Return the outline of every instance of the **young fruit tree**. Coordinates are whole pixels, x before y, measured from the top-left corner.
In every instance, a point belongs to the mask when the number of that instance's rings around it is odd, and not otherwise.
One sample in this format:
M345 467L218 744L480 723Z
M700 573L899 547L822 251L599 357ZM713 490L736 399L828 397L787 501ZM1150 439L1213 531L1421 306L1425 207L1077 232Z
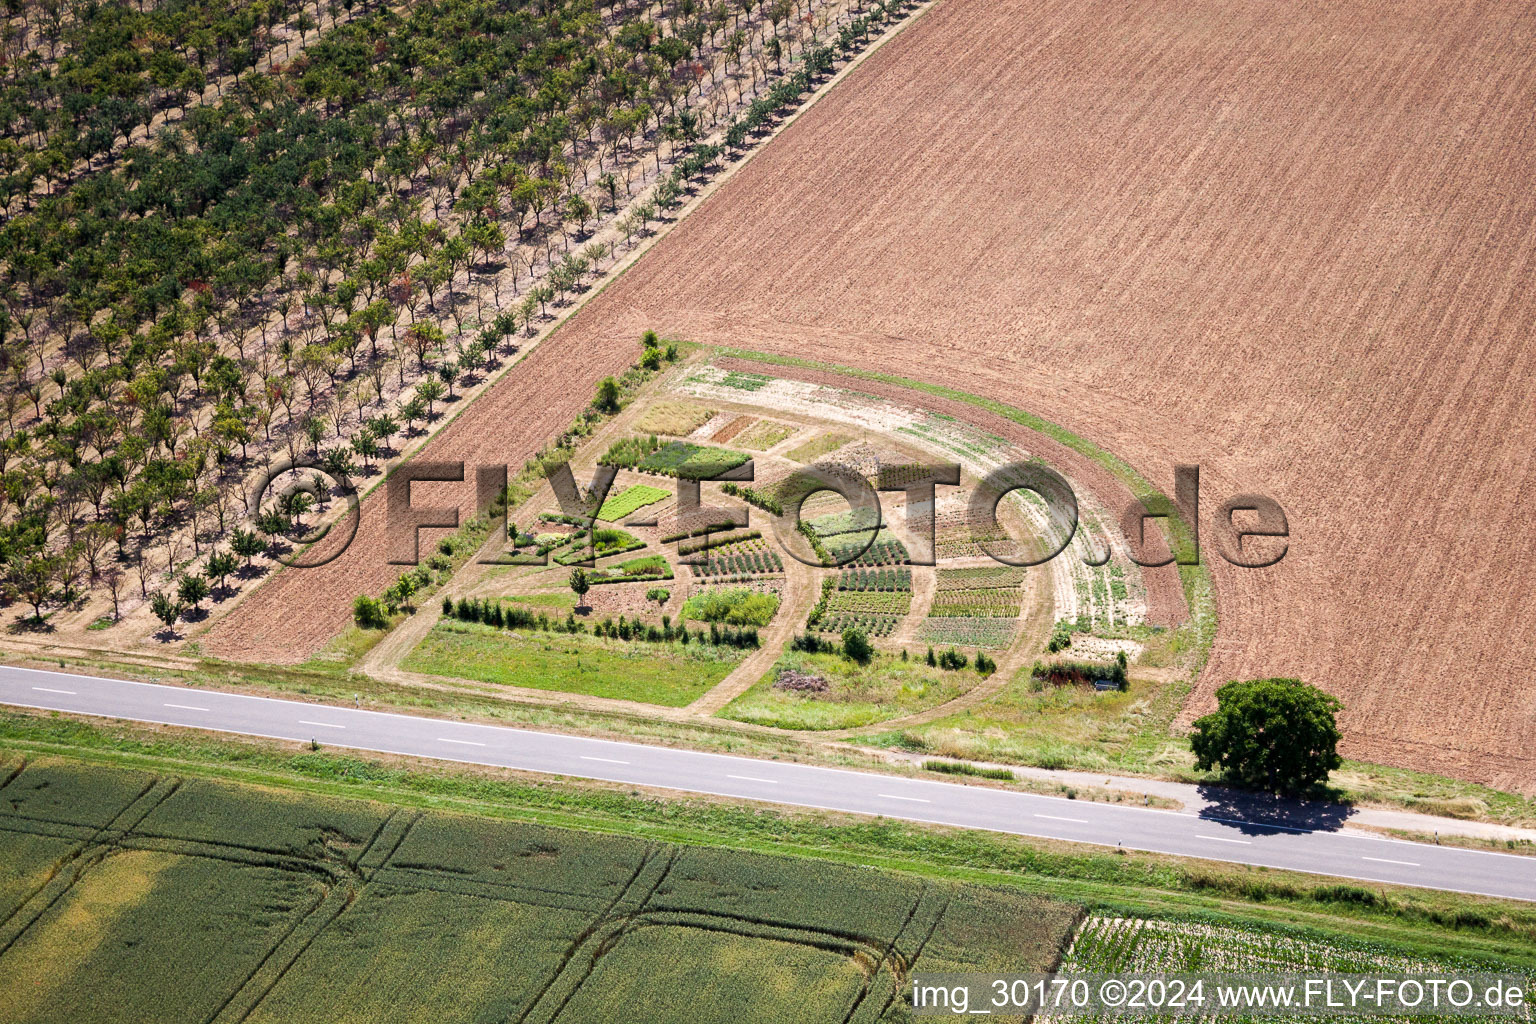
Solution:
M583 606L585 596L592 586L585 568L578 567L572 570L569 580L569 586L577 598L578 607Z

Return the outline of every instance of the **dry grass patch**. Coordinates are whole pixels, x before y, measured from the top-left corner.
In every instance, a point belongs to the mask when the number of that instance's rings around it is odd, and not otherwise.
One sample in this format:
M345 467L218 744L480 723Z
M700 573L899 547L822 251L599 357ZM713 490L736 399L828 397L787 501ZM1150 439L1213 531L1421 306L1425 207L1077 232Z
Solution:
M760 420L735 437L735 442L740 447L755 451L764 451L776 445L795 433L797 427L772 420Z
M825 455L849 443L853 439L845 435L836 433L827 433L819 436L785 453L789 459L803 463L811 463Z
M704 424L714 415L714 411L697 403L678 400L663 400L652 404L642 415L636 424L636 430L643 433L676 436L687 436Z

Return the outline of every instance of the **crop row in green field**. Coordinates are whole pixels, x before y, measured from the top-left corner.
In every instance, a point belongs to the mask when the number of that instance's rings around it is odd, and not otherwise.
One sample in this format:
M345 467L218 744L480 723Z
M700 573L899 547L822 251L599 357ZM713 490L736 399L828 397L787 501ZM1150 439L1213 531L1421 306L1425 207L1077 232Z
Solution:
M864 591L836 590L831 594L827 603L827 612L832 613L871 613L883 615L904 616L910 609L911 591Z
M698 537L681 540L678 546L678 555L690 555L760 540L761 532L755 529L742 529L729 531L709 531Z
M1026 578L1026 571L1023 567L1001 566L988 567L942 568L936 570L936 589L940 592L951 590L1016 589L1022 586Z
M742 576L779 573L783 572L783 562L778 552L761 541L762 540L733 544L713 550L703 557L704 561L690 566L694 574L703 577L728 576Z
M930 617L923 621L918 634L920 639L930 644L978 647L993 649L1002 649L1008 647L1012 641L1017 625L1016 617Z
M968 590L942 590L936 593L929 613L931 617L1013 617L1018 615L1022 604L1023 591L995 588Z
M1313 936L1192 921L1094 917L1084 921L1061 965L1064 972L1175 974L1182 973L1282 974L1414 974L1452 977L1476 966L1451 962L1429 962L1376 944L1340 939L1325 942ZM1340 1024L1405 1018L1336 1013L1326 1019ZM1238 1023L1279 1020L1276 1016L1228 1013L1218 1019ZM1124 1018L1083 1014L1052 1015L1050 1020L1081 1022ZM1478 1017L1486 1021L1529 1021L1525 1007L1518 1012ZM1210 1019L1208 1003L1205 1016L1193 1013L1142 1018L1162 1021ZM1216 994L1207 990L1203 997L1214 1001Z
M644 484L635 484L626 488L620 493L607 497L596 514L597 519L608 522L616 522L625 518L642 508L670 497L670 492L664 489Z
M665 557L657 553L627 560L614 565L588 571L589 581L594 584L651 581L673 579L673 572Z
M883 637L892 634L901 620L901 615L854 611L838 611L828 610L818 622L815 628L820 632L838 634L849 628L857 629L872 637Z
M859 567L886 566L906 564L911 557L903 543L887 530L883 528L866 547L867 537L859 535L840 537L825 546L837 564Z
M837 579L837 589L841 591L910 591L912 582L911 569L904 568L853 568L842 570Z
M357 1022L523 1020L731 1021L904 1020L906 979L913 970L1042 969L1050 965L1076 918L1076 908L1012 891L943 883L821 862L645 841L150 773L41 760L10 779L0 798L0 900L0 1017L17 1022L155 1021L162 1024L216 1020ZM108 835L98 830L127 822L135 828Z

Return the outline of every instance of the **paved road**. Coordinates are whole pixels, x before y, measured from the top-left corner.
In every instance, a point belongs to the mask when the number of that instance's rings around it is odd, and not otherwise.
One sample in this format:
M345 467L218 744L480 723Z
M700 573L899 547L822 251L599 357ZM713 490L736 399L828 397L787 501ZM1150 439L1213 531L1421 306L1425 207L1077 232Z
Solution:
M1349 832L1307 831L1144 808L1070 800L984 787L731 756L308 703L0 666L0 703L296 741L316 740L325 745L603 780L742 799L870 815L1240 863L1358 879L1536 901L1536 858L1404 842Z

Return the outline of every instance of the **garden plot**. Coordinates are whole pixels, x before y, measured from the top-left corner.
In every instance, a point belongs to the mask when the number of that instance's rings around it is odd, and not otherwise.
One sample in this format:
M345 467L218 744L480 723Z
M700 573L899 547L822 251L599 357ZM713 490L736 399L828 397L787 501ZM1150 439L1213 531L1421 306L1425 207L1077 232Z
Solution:
M1466 972L1465 965L1428 961L1377 944L1340 939L1327 940L1264 928L1180 921L1093 917L1082 923L1059 968L1064 973L1170 974L1193 973L1438 974L1451 977ZM1119 1015L1062 1014L1042 1014L1041 1020L1076 1022L1125 1018ZM1162 1021L1212 1019L1209 1001L1205 1013L1163 1014L1138 1019ZM1397 1017L1339 1014L1326 1017L1341 1024L1404 1019ZM1224 1021L1279 1021L1277 1016L1224 1013L1218 1018ZM1479 1017L1486 1021L1530 1020L1528 1007L1508 1014Z
M713 582L733 582L758 576L782 573L784 569L782 556L774 542L761 536L727 544L690 556L701 561L688 565L693 576Z
M919 639L932 644L1003 649L1009 646L1016 632L1018 617L1023 606L1026 570L1018 567L998 566L978 566L962 568L940 568L936 570L935 596L929 612L918 633Z
M853 439L846 434L830 432L820 435L784 453L786 458L796 462L807 464L821 462L831 453L839 450L850 444Z
M610 493L596 514L597 519L607 522L618 522L632 515L640 509L672 497L672 493L664 489L645 484L633 484L618 492Z
M758 421L735 437L735 443L739 447L754 451L765 451L788 439L800 429L796 426L773 420L764 419ZM718 437L715 440L722 442L727 439Z
M751 456L741 452L678 440L664 443L651 435L626 437L612 443L598 460L599 464L631 469L641 472L673 477L706 479L747 462Z
M848 567L891 566L907 564L910 554L903 543L888 529L881 529L870 543L854 557L850 558L863 544L866 538L862 534L831 539L825 546L834 560Z
M642 582L630 584L616 584L593 588L584 598L583 603L590 608L589 619L616 618L622 615L634 620L645 618L658 621L661 610L670 600L676 586L669 583ZM574 599L570 592L548 595L567 598L567 603L573 605ZM667 600L658 600L659 593L667 593Z
M959 462L968 476L976 479L1007 463L1027 460L1031 454L1005 439L956 419L861 393L802 381L770 378L751 393L750 402L771 409L898 436L938 458ZM1099 525L1108 520L1087 494L1078 494L1080 522L1069 547L1046 565L1056 617L1076 622L1086 613L1088 627L1115 628L1141 621L1146 612L1139 581L1132 585L1126 570L1131 564L1123 538ZM935 516L938 558L981 556L966 509L966 498L954 489L940 488ZM869 476L883 463L900 466L911 458L861 442L840 447L833 459ZM1050 524L1044 503L1030 492L1014 492L1005 499L1005 508L1019 517L1032 534L1046 536ZM727 401L733 389L721 383L732 371L707 366L689 377L680 387L699 398ZM1098 570L1084 563L1084 557L1103 550L1107 542L1121 566L1118 588L1106 569ZM992 538L1004 554L1017 545L1004 535ZM1095 576L1099 578L1103 599L1095 604ZM1116 604L1116 589L1124 590L1122 604ZM1001 627L995 626L988 633L995 638Z
M570 565L594 558L599 559L645 548L646 543L623 529L599 527L591 530L590 545L585 538L571 542L554 556L554 563L561 565Z
M1072 639L1071 650L1074 657L1108 661L1113 660L1119 653L1125 653L1129 662L1135 662L1145 648L1143 644L1131 639L1104 638L1095 636L1077 636Z
M726 420L723 425L712 431L707 439L717 444L722 444L732 441L756 422L754 417L747 415L737 415Z
M912 589L912 570L902 567L848 567L824 584L823 598L814 613L815 629L825 633L841 634L844 629L856 628L873 638L890 636L911 609Z

